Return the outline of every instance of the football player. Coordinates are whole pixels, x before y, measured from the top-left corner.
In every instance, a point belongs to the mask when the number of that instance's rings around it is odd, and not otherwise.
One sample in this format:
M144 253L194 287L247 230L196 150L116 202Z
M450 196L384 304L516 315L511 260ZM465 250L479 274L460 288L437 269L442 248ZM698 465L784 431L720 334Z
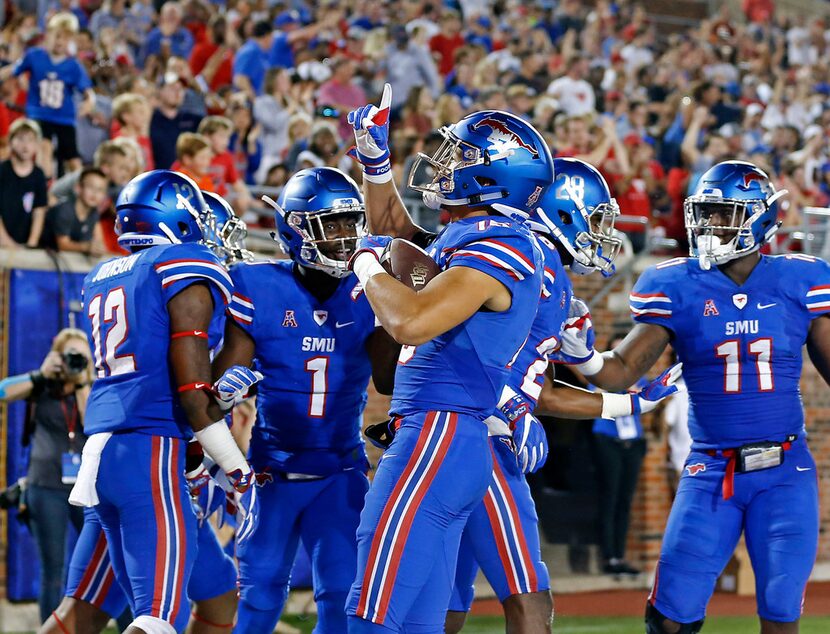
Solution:
M256 525L256 501L252 470L235 444L210 391L210 366L207 333L215 307L229 302L232 285L228 274L208 248L200 243L206 203L192 181L174 172L159 170L137 176L122 192L116 204L120 232L119 243L133 254L100 264L85 279L83 291L98 375L87 406L87 431L93 444L84 451L81 470L69 501L92 508L105 533L113 575L125 592L135 619L126 632L166 634L183 630L188 620L186 590L197 546L197 520L190 508L184 474L186 440L194 435L225 473L240 511L241 541ZM98 536L93 554L96 561L89 574L107 574L103 536ZM95 606L96 597L81 597Z
M206 469L202 467L201 450L195 440L188 447L186 475L193 505L199 519L198 538L199 548L187 590L188 598L194 603L189 634L208 634L232 628L237 602L236 584L237 572L232 559L223 550L206 518L225 500L225 493L207 480ZM107 548L106 535L93 509L86 509L84 525L73 552L67 580L66 595L52 617L41 628L38 634L61 634L61 625L77 634L99 634L111 618L119 618L128 606L127 596L115 579ZM216 194L201 191L209 211L201 222L202 240L226 265L244 254L244 222L241 231L232 227L235 217L227 202ZM211 322L208 341L212 356L221 342L224 323L224 304L218 304ZM198 507L200 496L213 495L214 503L206 502L204 508Z
M363 198L355 182L337 169L324 167L302 170L291 177L274 204L278 239L290 260L239 263L230 270L236 288L228 312L224 347L213 364L220 383L237 384L240 398L249 386L244 377L228 377L228 373L248 370L254 359L265 377L257 388L257 417L248 454L260 481L261 519L248 544L237 549L240 572L240 607L235 631L244 634L271 633L278 620L288 593L289 577L300 539L311 556L314 592L319 617L315 632L341 634L346 631L345 602L356 569L356 530L368 485L368 464L361 436L362 413L367 399L366 390L371 375L382 392L395 358L384 359L382 343L389 341L376 324L372 310L355 276L346 268L365 222Z
M689 426L693 443L671 512L646 612L646 632L653 634L700 632L716 580L744 532L756 580L756 594L762 634L797 632L806 584L816 556L819 523L816 466L807 447L799 385L803 345L822 377L830 384L830 266L819 258L798 254L763 256L758 250L775 235L781 191L776 192L767 175L752 164L726 160L705 173L683 207L692 258L675 258L645 270L629 296L635 327L615 350L600 355L593 350L589 315L578 309L563 337L562 351L594 385L610 390L627 387L646 372L670 342L682 362L690 399Z
M479 565L503 606L508 631L547 632L552 614L549 576L541 555L536 509L524 474L541 469L547 457L547 442L543 426L532 414L542 389L550 353L557 349L572 297L572 287L563 267L563 259L574 272L585 275L597 271L608 277L615 271L613 263L622 242L614 233L614 222L619 210L603 177L596 169L579 159L559 158L553 160L555 179L528 220L544 254L544 281L539 308L526 342L515 360L497 412L487 419L494 470L484 499L471 514L462 536L453 592L447 615L446 633L460 632L474 599L473 584ZM594 394L581 390L555 390L556 397L546 405L557 416L585 418L606 413L616 416L630 413L634 407L647 411L677 388L668 385L665 390L645 390L636 398Z
M538 306L544 272L542 254L525 222L553 178L552 160L544 140L533 127L514 115L496 111L479 111L440 131L445 141L432 157L421 155L410 173L410 186L421 192L427 206L448 212L452 220L437 238L416 225L406 210L392 180L388 144L388 112L391 95L387 85L380 107L366 106L349 114L357 140L355 155L363 167L368 213L393 236L407 238L426 248L443 270L417 293L386 273L377 259L383 239L368 237L351 263L380 322L403 347L396 372L391 410L395 437L379 465L358 529L358 572L348 600L349 632L443 632L461 535L470 513L481 501L489 485L493 466L485 419L496 409L510 365L525 340ZM414 182L420 163L426 162L434 176L429 182Z

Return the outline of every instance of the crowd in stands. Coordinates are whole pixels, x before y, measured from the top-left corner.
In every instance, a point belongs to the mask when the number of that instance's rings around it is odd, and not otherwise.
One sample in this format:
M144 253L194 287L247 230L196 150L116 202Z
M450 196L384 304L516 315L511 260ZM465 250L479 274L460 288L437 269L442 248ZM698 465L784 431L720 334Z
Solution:
M830 34L822 17L776 13L772 0L745 0L743 14L731 14L725 3L718 14L685 31L667 34L649 18L646 4L623 0L382 0L180 0L7 0L0 8L0 158L0 246L46 246L95 254L115 250L112 203L120 187L141 170L173 167L190 175L201 187L229 197L240 215L252 206L251 186L280 187L294 170L313 165L337 166L360 176L346 152L354 142L346 118L348 111L377 98L385 81L393 85L393 169L402 183L417 151L433 152L439 128L479 108L506 109L529 119L545 135L555 156L579 156L597 166L608 179L624 215L642 217L668 236L684 241L682 201L701 173L720 159L745 158L763 167L790 194L783 208L784 225L799 225L803 208L830 202L830 157L826 132L830 123ZM44 55L63 65L58 89L54 77L35 77ZM642 224L623 225L637 250L643 247ZM50 100L57 102L64 120L49 113ZM75 118L66 120L62 88Z

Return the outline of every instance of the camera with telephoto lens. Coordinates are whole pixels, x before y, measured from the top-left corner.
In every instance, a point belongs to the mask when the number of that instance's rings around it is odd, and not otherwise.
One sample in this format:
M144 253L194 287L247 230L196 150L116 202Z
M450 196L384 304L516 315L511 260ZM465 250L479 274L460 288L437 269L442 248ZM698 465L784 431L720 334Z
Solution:
M72 375L76 375L82 372L87 368L88 360L86 356L78 352L64 352L62 355L64 365L68 374Z

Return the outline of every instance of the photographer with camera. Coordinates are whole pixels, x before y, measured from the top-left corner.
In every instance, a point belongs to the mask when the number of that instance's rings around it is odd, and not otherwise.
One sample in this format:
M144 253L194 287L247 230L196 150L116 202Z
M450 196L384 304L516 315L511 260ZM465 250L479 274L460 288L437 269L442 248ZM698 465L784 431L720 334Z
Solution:
M83 509L68 504L69 493L76 478L86 437L83 431L83 414L93 376L89 345L86 336L80 329L67 328L60 331L53 340L51 350L37 370L0 380L0 400L7 402L26 399L28 404L23 443L31 446L25 489L18 504L19 512L28 517L28 524L36 540L41 567L39 601L41 621L45 621L61 601L65 577L64 563L68 520L80 531L83 523Z

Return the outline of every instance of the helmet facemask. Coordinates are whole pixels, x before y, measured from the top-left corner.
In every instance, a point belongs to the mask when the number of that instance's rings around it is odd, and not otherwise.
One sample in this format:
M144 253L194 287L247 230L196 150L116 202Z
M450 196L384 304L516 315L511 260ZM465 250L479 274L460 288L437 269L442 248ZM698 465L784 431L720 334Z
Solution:
M365 223L365 208L363 204L348 204L332 208L309 213L299 212L287 212L280 210L287 224L302 237L302 245L296 257L302 265L322 271L334 277L342 278L349 274L348 261L356 250L357 242L364 231ZM337 235L341 231L331 222L345 219L352 217L354 221L346 236Z
M690 196L684 203L684 216L690 247L690 254L699 258L701 268L708 270L712 264L720 265L759 249L761 245L753 236L753 224L769 209L772 202L786 192L782 190L768 200L748 200L728 199L705 194ZM777 231L778 223L773 222L765 238L765 242Z
M479 204L502 198L504 194L497 192L467 197L451 198L445 197L455 191L455 173L460 170L482 165L489 165L492 161L507 157L513 150L508 150L504 153L492 154L456 137L452 131L452 126L439 128L439 133L445 138L432 157L419 152L410 170L408 184L411 189L421 192L426 206L432 209L439 209L442 205L455 206L470 204ZM415 182L421 162L425 162L432 170L433 176L430 182Z
M580 275L586 275L599 270L604 277L611 277L615 271L614 261L622 248L622 241L614 227L617 218L620 214L619 207L615 199L611 197L610 202L597 204L591 213L587 210L582 199L574 192L570 192L570 200L574 202L583 221L588 230L578 231L573 238L569 237L574 231L563 231L559 224L566 226L573 223L572 217L563 211L559 213L559 223L552 221L550 217L556 210L549 211L539 208L537 213L555 238L561 243L572 257L571 270Z

